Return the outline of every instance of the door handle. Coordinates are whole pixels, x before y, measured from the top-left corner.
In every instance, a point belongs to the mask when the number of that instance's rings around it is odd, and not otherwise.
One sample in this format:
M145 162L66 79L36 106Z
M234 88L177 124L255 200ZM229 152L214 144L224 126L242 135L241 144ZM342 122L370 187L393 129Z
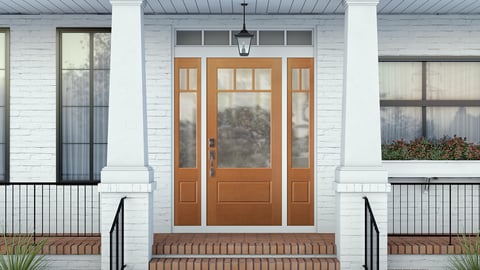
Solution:
M210 177L213 177L215 175L214 166L215 152L214 150L210 150L209 152L210 168Z
M210 148L215 147L215 139L213 138L209 138L209 146Z

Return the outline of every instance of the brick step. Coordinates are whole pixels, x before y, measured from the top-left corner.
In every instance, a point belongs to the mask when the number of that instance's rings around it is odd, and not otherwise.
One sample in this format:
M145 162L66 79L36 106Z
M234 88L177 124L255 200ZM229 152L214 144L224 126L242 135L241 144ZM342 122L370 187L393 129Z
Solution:
M335 258L155 258L150 261L150 270L175 270L179 269L190 270L229 270L233 269L238 270L248 270L252 269L259 270L270 270L268 269L285 270L336 270L340 270L340 262Z
M335 255L336 253L334 234L302 233L276 234L228 234L154 234L153 255Z

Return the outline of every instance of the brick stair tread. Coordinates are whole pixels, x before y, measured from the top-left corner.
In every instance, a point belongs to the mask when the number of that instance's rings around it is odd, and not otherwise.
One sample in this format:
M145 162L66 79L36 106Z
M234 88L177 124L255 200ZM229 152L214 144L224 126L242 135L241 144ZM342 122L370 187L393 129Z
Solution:
M229 270L233 269L240 270L251 270L249 269L264 270L272 269L281 270L289 270L293 269L300 270L340 270L340 262L335 258L154 258L150 261L149 270L175 270L179 269L190 270Z
M155 255L250 255L336 255L335 238L333 234L317 234L313 233L309 234L299 233L301 234L155 234L154 238L153 253Z
M43 248L40 252L40 254L47 255L100 255L101 247L101 243L100 236L89 236L87 237L83 236L39 236L41 237L36 237L35 241L38 243L44 242ZM4 254L5 250L5 242L0 240L0 253ZM12 239L10 236L3 239L9 243L11 243ZM31 238L32 243L34 238ZM14 241L18 241L18 237L17 239Z

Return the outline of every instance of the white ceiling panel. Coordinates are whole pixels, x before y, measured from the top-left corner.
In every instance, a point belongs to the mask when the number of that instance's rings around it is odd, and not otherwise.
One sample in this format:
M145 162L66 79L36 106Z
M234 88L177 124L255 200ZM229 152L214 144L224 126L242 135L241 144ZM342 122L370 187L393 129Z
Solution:
M313 10L315 6L318 2L318 0L305 0L303 3L301 10L297 13L313 13Z
M96 14L111 14L110 0L0 0L0 14ZM378 10L380 14L480 14L480 0L380 0ZM242 14L241 4L244 0L145 0L145 14ZM249 4L246 10L248 14L339 14L344 13L343 0L245 0Z

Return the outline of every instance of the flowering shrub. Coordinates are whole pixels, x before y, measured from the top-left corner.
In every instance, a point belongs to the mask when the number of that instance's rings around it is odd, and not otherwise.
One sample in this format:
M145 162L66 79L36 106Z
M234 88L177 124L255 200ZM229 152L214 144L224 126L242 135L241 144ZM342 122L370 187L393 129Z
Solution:
M465 138L455 136L452 138L446 137L436 140L429 140L424 138L420 138L407 142L402 139L393 141L391 144L382 144L382 159L385 160L480 160L480 144L468 143Z

